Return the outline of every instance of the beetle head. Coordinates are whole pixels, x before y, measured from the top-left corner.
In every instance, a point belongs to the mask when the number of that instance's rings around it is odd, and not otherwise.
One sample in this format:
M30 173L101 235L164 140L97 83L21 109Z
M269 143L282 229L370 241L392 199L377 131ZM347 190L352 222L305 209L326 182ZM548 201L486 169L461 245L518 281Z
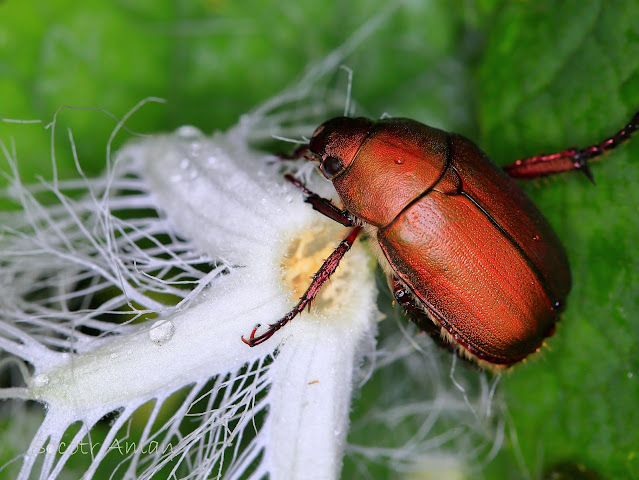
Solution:
M364 117L353 118L347 117L338 117L327 121L318 127L313 134L309 144L310 151L320 163L319 167L325 178L332 179L344 171L353 160L363 142L373 128L374 122Z

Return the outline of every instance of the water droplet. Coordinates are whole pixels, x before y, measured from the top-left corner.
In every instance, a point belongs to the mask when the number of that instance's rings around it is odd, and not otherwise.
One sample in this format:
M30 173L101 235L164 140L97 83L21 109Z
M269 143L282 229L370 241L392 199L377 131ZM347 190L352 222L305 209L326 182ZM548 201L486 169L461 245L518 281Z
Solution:
M627 378L629 378L629 379L633 377L633 372L628 372L627 374Z
M44 387L48 385L50 381L50 377L44 374L39 374L32 378L31 383L32 386L38 388Z
M184 126L180 127L174 132L180 137L186 139L194 139L201 138L203 135L201 131L197 127L189 125Z
M149 331L149 337L151 341L159 346L166 344L172 337L175 331L174 325L171 321L167 320L157 320L151 327Z
M532 239L533 239L534 242L539 241L539 237L538 235L534 235Z

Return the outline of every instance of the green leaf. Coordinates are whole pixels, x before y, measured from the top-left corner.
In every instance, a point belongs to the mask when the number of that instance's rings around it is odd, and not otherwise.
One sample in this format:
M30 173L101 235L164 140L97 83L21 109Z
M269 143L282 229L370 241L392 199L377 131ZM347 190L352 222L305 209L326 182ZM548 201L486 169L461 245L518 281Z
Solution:
M263 2L258 0L175 2L170 1L126 3L96 0L80 3L64 0L43 5L20 2L0 3L0 119L41 119L43 124L28 125L0 122L0 139L7 144L14 137L23 173L29 178L34 174L51 175L50 132L43 129L61 106L107 110L119 118L149 95L167 99L166 105L147 105L126 124L132 129L144 133L170 130L185 124L196 125L204 131L227 128L246 112L299 79L307 65L320 60L342 44L365 23L384 11L375 0L362 0L347 6L308 0L295 5L285 1ZM380 22L381 27L344 62L355 71L354 94L367 113L378 116L385 112L417 115L430 105L446 120L452 99L438 94L449 72L443 70L450 55L456 52L463 17L442 1L404 7ZM63 109L58 116L55 134L56 160L61 176L75 176L67 128L71 129L83 167L90 173L98 173L105 166L105 146L117 121L100 112ZM465 80L458 75L448 86L462 84ZM120 134L114 143L117 148L128 136ZM422 98L415 104L414 97L400 92L414 92ZM345 72L334 73L345 84Z
M243 113L299 79L306 65L319 60L347 40L354 31L380 11L380 2L365 0L351 2L224 0L134 2L60 0L55 2L0 2L0 118L42 120L43 124L0 123L0 140L10 148L14 141L21 171L30 180L35 174L51 177L50 131L43 128L62 105L105 109L119 118L146 96L166 97L166 105L146 105L127 125L139 132L167 131L183 124L193 124L206 131L228 127ZM639 106L639 5L636 0L536 2L486 0L471 2L437 0L429 2L405 2L344 61L354 72L353 95L358 104L357 114L407 116L472 137L500 165L536 153L596 142L619 129ZM636 353L639 334L639 139L635 139L593 166L597 186L592 186L582 174L569 174L525 186L565 242L573 269L573 288L565 315L547 349L506 375L500 385L508 404L509 434L505 448L489 466L484 478L527 478L521 463L532 477L563 462L583 463L609 478L639 478L639 367ZM61 177L76 176L67 128L71 128L84 171L95 175L105 167L105 144L117 122L100 111L61 110L55 132L55 155ZM355 409L366 412L399 376L391 375L369 382ZM396 474L382 468L369 471L374 478L396 478ZM387 431L366 432L369 440L388 437ZM337 71L335 81L344 83L344 74ZM390 302L388 296L380 296L380 305ZM116 146L128 136L116 137Z
M534 182L526 188L556 228L568 251L573 273L573 287L565 314L546 350L502 380L513 430L519 443L510 442L493 465L487 478L514 478L505 473L521 459L532 476L565 461L587 465L606 478L637 478L639 474L639 357L639 248L639 139L634 139L592 166L596 187L580 174L566 174L554 180ZM503 8L491 29L478 73L478 100L483 147L501 164L535 154L597 143L623 127L639 107L639 3L632 1L600 2L511 2Z

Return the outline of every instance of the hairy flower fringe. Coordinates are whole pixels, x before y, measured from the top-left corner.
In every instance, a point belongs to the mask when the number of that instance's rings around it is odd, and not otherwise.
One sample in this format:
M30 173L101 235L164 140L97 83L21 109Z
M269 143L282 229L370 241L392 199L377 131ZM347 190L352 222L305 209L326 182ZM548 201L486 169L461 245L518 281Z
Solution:
M281 478L305 465L271 459L277 450L267 451L268 442L297 441L295 430L282 438L274 424L289 420L297 405L299 427L328 432L326 455L313 451L313 456L326 464L318 466L333 475L338 474L346 430L353 372L361 356L357 347L362 341L370 347L376 318L370 261L361 248L354 250L351 260L361 271L336 276L335 282L359 311L350 313L356 321L327 322L329 312L350 310L343 300L323 300L333 307L319 309L281 333L295 334L295 339L282 344L277 338L251 350L239 340L257 324L277 320L294 302L282 281L282 263L300 231L316 237L339 228L315 216L292 186L282 185L277 168L248 150L248 145L221 136L210 140L188 126L173 135L143 140L124 150L106 179L48 183L34 189L20 184L14 160L12 190L24 209L4 219L1 261L6 265L0 344L22 372L26 386L5 391L3 396L38 399L48 406L47 416L26 452L21 477L26 479L38 460L41 476L56 478L71 456L78 453L91 429L110 411L118 414L105 439L89 443L94 460L84 476L90 479L107 455L120 454L124 478L150 477L164 467L204 478L224 468L231 479L251 466L254 478L282 470ZM153 409L140 437L121 446L127 423L142 406ZM155 424L163 406L173 393L186 387L186 399L176 413L158 428ZM47 207L38 200L38 191L50 190L59 202ZM333 405L322 415L308 415L307 404ZM186 436L182 431L191 414L202 422ZM311 399L304 400L305 386L321 383ZM74 424L75 432L71 439L62 436ZM273 383L277 377L287 379L285 384ZM76 197L73 193L84 189L87 193Z
M169 135L137 139L125 148L101 178L86 179L77 161L79 179L22 185L13 148L0 144L10 167L7 193L22 209L0 215L0 350L0 367L19 379L0 391L0 399L33 399L47 406L45 418L23 454L19 478L55 478L69 471L71 458L81 456L86 466L71 476L130 478L338 478L344 451L353 459L355 469L364 474L371 462L386 464L399 473L436 467L468 473L493 457L502 442L503 426L493 420L495 384L482 375L465 376L454 365L446 367L428 339L389 326L376 347L377 311L372 259L360 242L354 247L314 306L263 344L251 349L239 341L258 324L271 324L291 308L312 273L340 239L345 230L312 210L294 187L283 182L278 161L249 147L257 139L308 134L327 114L325 97L315 104L309 94L314 81L339 61L339 54L313 70L300 84L247 115L230 132L207 137L189 126ZM354 410L350 445L346 444L353 385L362 386L371 378L377 399L367 411ZM312 173L312 166L298 163L288 166L320 193L330 196L331 186ZM370 430L393 433L370 439Z

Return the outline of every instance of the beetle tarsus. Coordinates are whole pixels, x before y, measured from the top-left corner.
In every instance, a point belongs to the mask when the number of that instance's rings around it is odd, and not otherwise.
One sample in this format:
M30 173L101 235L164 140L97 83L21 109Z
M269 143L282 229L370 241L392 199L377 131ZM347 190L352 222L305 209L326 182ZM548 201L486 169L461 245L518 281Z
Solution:
M244 336L241 337L241 340L246 344L250 346L254 346L254 344L255 334L257 330L261 325L257 324L253 329L250 335L248 340L244 338Z
M260 325L258 324L251 333L248 339L242 337L242 341L251 347L258 345L268 340L271 336L303 311L314 300L324 284L336 270L342 258L350 249L354 243L362 227L360 226L355 226L323 263L313 277L312 281L308 288L294 308L278 321L269 325L268 329L262 335L254 336Z
M615 134L601 142L582 149L572 148L552 154L542 154L516 161L503 167L507 174L513 178L532 179L572 170L581 170L594 185L594 178L590 170L588 161L597 159L607 152L614 149L629 139L635 131L639 130L639 111L625 126Z
M253 347L265 342L278 330L287 323L290 319L286 320L282 319L274 324L270 324L266 332L256 337L255 335L257 330L260 326L260 323L254 328L249 337L247 341L243 336L241 338L244 343L251 347Z

